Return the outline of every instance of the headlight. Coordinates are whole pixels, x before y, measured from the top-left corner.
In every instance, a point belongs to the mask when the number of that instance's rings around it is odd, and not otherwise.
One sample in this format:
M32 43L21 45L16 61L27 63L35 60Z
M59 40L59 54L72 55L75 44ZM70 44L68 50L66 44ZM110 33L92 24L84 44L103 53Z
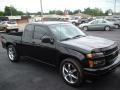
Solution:
M88 53L90 54L86 54L86 57L89 59L93 59L97 58L104 57L104 54L102 53L92 53L94 54Z
M100 67L105 65L105 63L104 54L102 53L95 53L91 54L86 54L87 60L88 58L89 67Z
M92 59L93 58L93 54L86 54L86 56L88 59Z

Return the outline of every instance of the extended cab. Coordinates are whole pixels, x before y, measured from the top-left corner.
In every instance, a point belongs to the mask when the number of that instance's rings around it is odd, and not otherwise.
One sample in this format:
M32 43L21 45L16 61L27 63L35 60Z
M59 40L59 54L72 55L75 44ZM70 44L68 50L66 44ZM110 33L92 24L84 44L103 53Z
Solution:
M2 46L7 49L9 59L13 62L15 62L19 60L20 56L23 56L31 58L38 61L46 63L59 68L60 71L62 76L66 83L73 86L78 85L83 82L83 81L87 75L94 76L96 76L104 74L114 69L120 64L120 60L118 59L117 59L119 51L118 44L114 41L102 38L92 36L88 36L75 26L69 23L65 22L38 22L34 23L31 23L25 26L24 32L13 33L5 34L1 35Z

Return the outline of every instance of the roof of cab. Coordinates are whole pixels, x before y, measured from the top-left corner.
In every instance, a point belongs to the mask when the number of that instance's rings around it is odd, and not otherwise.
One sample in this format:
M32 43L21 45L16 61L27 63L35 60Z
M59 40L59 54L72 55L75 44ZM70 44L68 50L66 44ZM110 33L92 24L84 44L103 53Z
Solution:
M31 24L44 25L50 25L63 24L69 24L69 22L56 21L45 21L41 22L34 22L29 24Z

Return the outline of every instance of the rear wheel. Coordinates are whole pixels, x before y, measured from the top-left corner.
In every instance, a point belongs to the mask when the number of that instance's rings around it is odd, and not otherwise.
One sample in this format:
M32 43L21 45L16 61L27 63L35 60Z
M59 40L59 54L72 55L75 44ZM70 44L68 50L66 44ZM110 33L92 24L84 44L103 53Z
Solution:
M87 31L88 29L87 25L86 27L85 25L83 28L84 31Z
M111 30L110 26L105 26L105 30L104 28L105 31L110 31Z
M80 86L80 85L83 81L83 76L82 69L78 61L74 59L70 58L63 60L60 67L60 71L63 78L66 83L72 86Z
M19 60L19 56L17 52L17 51L13 45L9 45L7 48L7 52L9 60L13 62L17 62Z

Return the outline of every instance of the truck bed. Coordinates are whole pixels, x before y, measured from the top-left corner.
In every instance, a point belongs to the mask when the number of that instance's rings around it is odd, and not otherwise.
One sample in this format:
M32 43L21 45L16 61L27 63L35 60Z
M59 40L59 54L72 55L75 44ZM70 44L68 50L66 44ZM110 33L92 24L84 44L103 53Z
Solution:
M20 36L22 36L23 32L14 32L8 33L2 32L2 34L6 35L4 34L9 35Z
M23 32L19 32L15 33L16 32L12 33L2 33L1 37L5 39L6 41L6 42L19 43L22 41L22 36Z

